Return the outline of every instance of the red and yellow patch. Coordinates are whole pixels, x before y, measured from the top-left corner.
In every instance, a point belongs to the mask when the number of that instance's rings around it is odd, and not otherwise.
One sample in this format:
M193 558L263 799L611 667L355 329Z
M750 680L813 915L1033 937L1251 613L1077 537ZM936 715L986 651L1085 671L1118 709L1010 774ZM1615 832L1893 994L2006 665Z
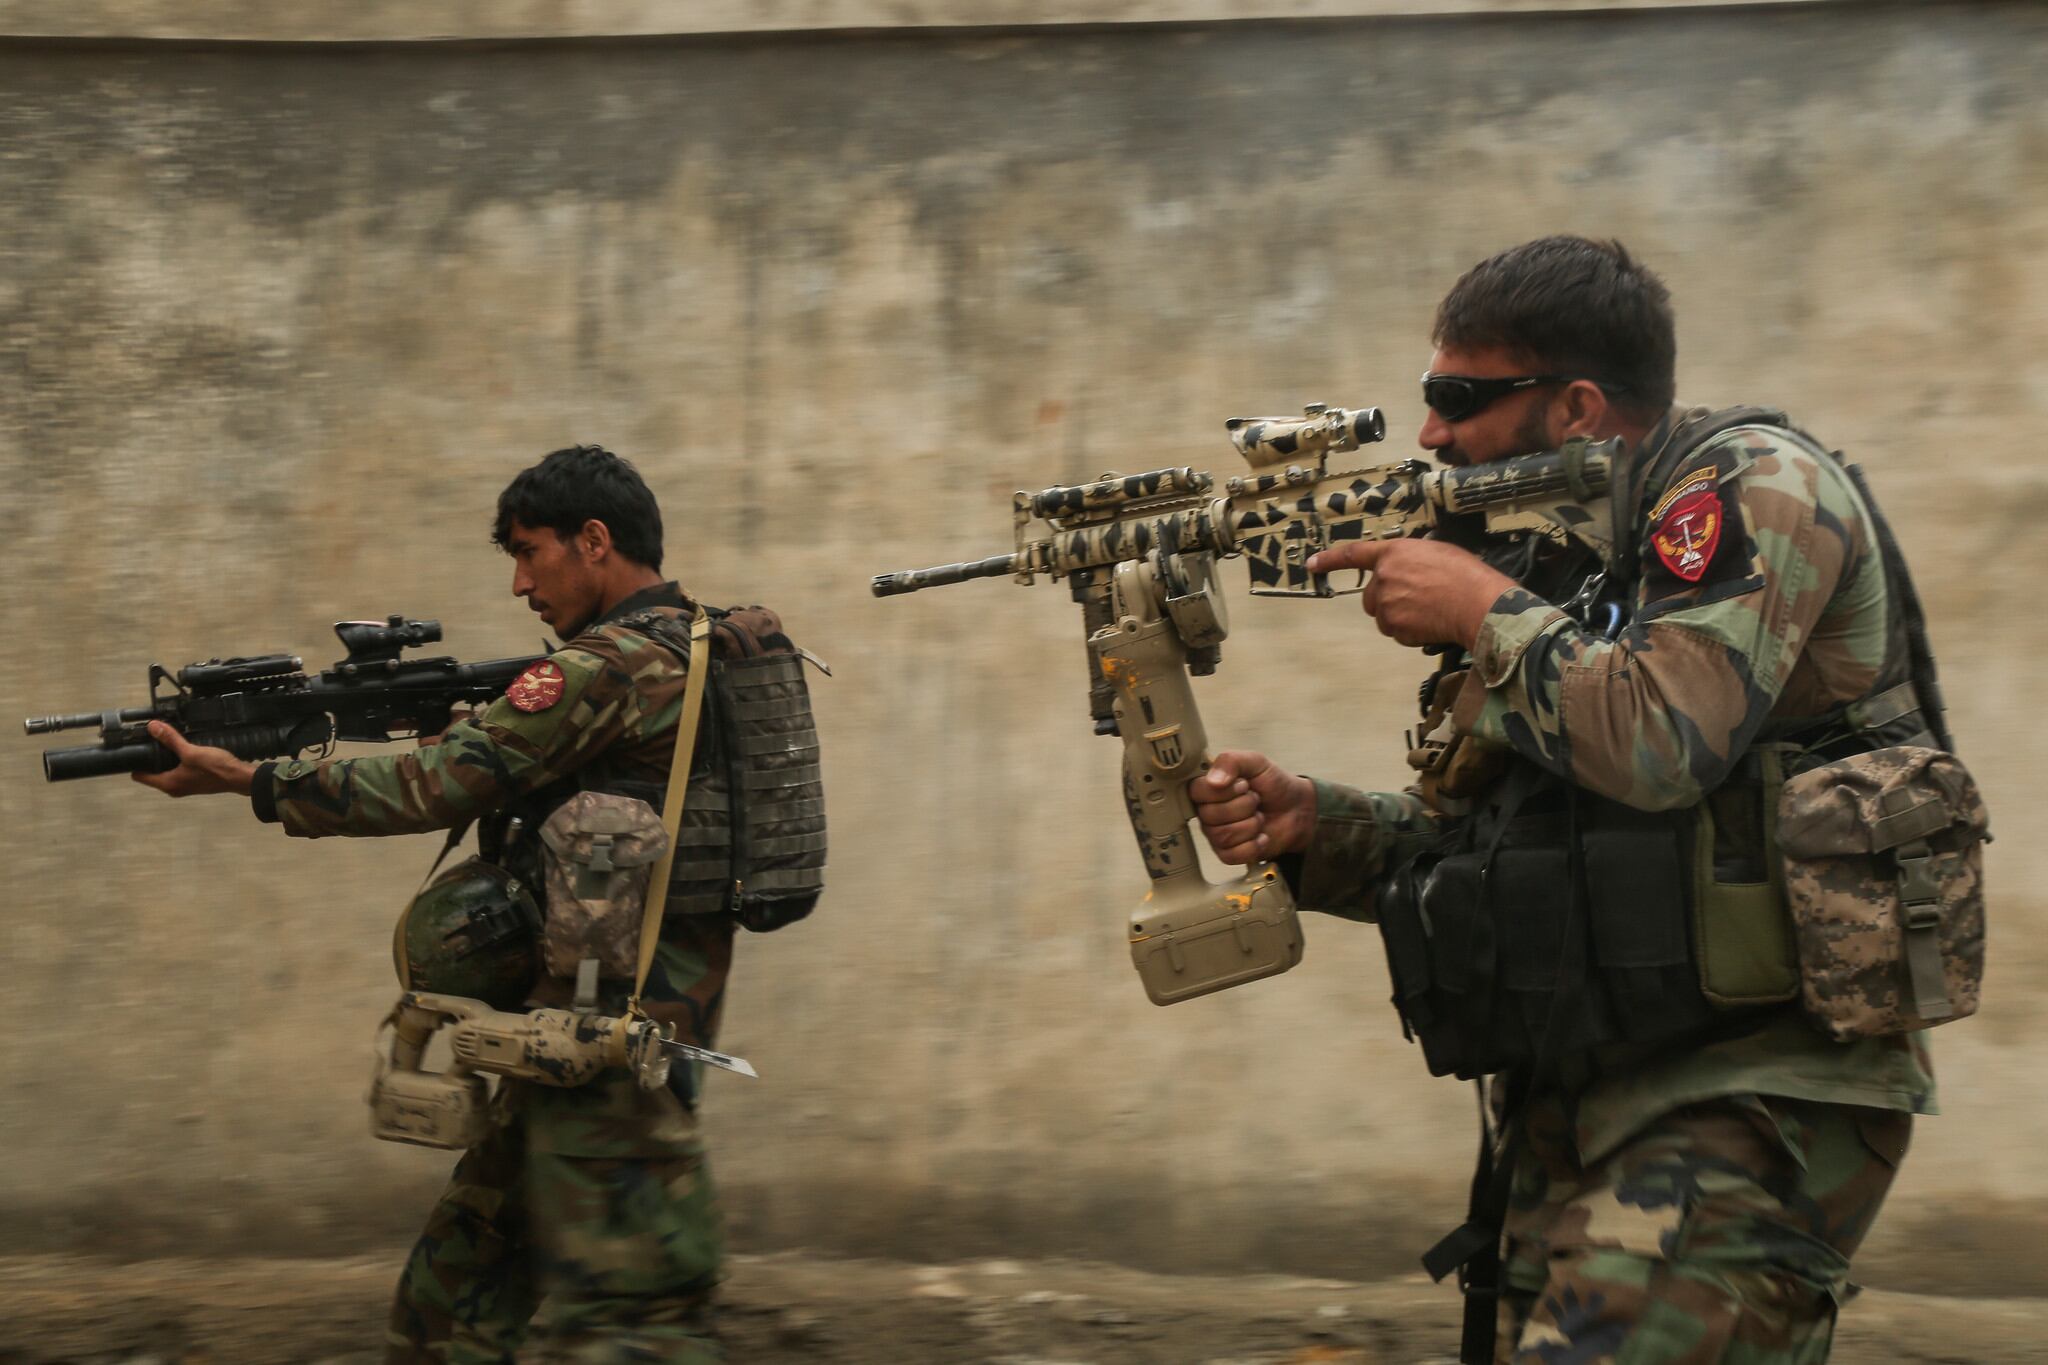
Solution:
M1651 512L1651 543L1663 567L1686 583L1698 583L1707 571L1720 544L1727 515L1719 494L1715 473L1709 470L1688 478L1666 493Z
M560 700L567 682L561 668L551 660L542 660L532 665L508 686L506 697L517 709L531 713L546 710Z

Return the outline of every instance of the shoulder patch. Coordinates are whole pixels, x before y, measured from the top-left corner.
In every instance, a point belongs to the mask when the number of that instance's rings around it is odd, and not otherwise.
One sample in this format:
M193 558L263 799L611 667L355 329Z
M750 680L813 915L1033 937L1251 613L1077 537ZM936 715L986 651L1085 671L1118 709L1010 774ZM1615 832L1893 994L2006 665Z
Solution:
M1688 584L1696 584L1704 577L1723 541L1729 512L1719 492L1719 472L1710 466L1682 476L1656 503L1649 516L1649 544L1659 563L1674 576Z
M1758 450L1739 441L1718 441L1680 471L1650 505L1644 517L1639 550L1642 576L1642 602L1701 606L1763 585L1754 572L1756 549L1749 533L1740 480L1754 477L1759 467Z
M551 659L544 659L532 665L508 686L506 698L516 708L524 712L533 713L548 709L559 701L565 689L566 679L561 667Z

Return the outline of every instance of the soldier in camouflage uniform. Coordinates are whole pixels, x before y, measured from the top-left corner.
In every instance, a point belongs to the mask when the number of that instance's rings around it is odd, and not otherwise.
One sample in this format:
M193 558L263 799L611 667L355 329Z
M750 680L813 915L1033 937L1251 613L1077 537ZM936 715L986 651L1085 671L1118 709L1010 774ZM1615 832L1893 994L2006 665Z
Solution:
M548 1304L547 1358L578 1362L723 1360L708 1319L721 1262L721 1228L694 1113L692 1078L679 1066L669 1089L647 1092L620 1070L576 1089L503 1082L501 1126L462 1157L401 1275L390 1319L386 1360L467 1365L511 1361L543 1296ZM597 762L614 775L666 783L687 670L674 651L616 621L649 610L688 621L695 604L661 574L661 514L632 464L595 446L554 452L516 478L500 497L493 538L514 560L513 590L566 642L491 705L410 754L249 765L220 750L192 746L161 722L150 730L181 758L177 769L136 779L175 796L217 791L248 794L258 818L299 837L396 835L451 828L520 812L535 829L549 807L575 791L577 772ZM713 1047L734 942L728 915L668 916L642 998L651 1017L673 1024L681 1041ZM568 1005L570 984L548 978L537 990L537 1004Z
M1914 1114L1935 1112L1931 1067L1919 1033L1837 1044L1809 1025L1794 1005L1751 1015L1741 1030L1656 1049L1615 1048L1564 1063L1519 1106L1493 1359L1518 1365L1598 1365L1602 1362L1790 1364L1825 1361L1848 1267L1897 1172ZM1449 714L1464 740L1639 811L1668 811L1701 804L1760 736L1866 695L1899 660L1897 621L1869 512L1839 464L1789 429L1752 423L1712 438L1637 502L1644 568L1618 633L1592 630L1470 552L1439 540L1354 543L1319 555L1311 568L1370 570L1363 604L1381 632L1406 645L1455 645L1471 662ZM1447 465L1466 465L1559 446L1570 436L1625 437L1638 471L1650 468L1690 415L1673 404L1674 331L1665 288L1616 244L1555 237L1513 248L1469 271L1440 306L1421 443ZM1209 842L1225 862L1279 858L1303 907L1366 921L1399 843L1448 819L1418 792L1370 793L1285 772L1257 753L1224 753L1191 786Z

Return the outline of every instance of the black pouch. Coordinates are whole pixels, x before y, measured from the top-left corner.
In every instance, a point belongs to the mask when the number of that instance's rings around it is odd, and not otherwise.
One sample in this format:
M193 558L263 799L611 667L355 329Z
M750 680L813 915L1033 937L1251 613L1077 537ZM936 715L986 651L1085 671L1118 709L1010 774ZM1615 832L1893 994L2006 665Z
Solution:
M1696 1031L1712 1021L1714 1010L1701 992L1688 933L1689 878L1678 818L1666 813L1638 811L1610 801L1588 798L1582 810L1581 833L1593 960L1617 1036L1633 1043L1656 1044Z
M1442 1038L1436 1048L1443 1069L1431 1062L1432 1072L1469 1078L1486 1067L1486 1035L1495 1007L1502 946L1491 916L1487 913L1484 861L1480 854L1460 853L1440 859L1420 888L1421 908L1429 934L1428 947L1434 996L1433 1009ZM1431 1050L1425 1038L1426 1061Z
M1572 914L1572 868L1568 850L1561 846L1509 847L1498 849L1491 869L1490 907L1508 950L1502 973L1502 1011L1489 1025L1485 1046L1494 1072L1534 1056L1547 1039L1553 1055L1569 1055L1598 1041L1602 1021L1586 997L1585 917Z
M1378 920L1395 985L1395 1002L1431 1073L1469 1079L1505 1071L1533 1057L1536 1042L1552 1027L1565 1047L1581 1045L1593 1025L1572 988L1582 973L1560 969L1570 917L1569 859L1562 848L1509 846L1486 854L1471 851L1418 859L1388 881L1380 895ZM1561 1013L1553 1008L1561 981L1567 993Z
M1433 1075L1451 1074L1457 1059L1436 1007L1430 949L1430 928L1422 908L1421 887L1438 864L1438 856L1426 852L1402 864L1384 880L1376 897L1376 921L1388 962L1393 989L1392 1002L1401 1019L1404 1035L1421 1046L1426 1066Z

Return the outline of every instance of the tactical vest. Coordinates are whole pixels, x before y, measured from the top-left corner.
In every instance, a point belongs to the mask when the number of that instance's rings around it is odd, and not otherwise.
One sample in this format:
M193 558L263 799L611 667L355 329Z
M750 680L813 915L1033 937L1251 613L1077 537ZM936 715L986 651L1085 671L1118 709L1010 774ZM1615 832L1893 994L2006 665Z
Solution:
M824 666L789 640L774 613L759 607L706 609L713 619L711 668L670 880L666 916L728 914L743 928L770 932L809 915L821 894L827 843L818 739L803 667L806 660ZM480 854L539 886L538 841L529 834L507 839L512 820L532 832L566 799L580 789L636 797L661 811L668 783L623 774L602 754L566 781L550 785L479 822ZM689 620L647 610L607 623L645 634L690 666Z
M775 614L759 607L711 609L713 646L702 727L692 765L669 887L667 915L731 914L742 927L757 932L772 931L809 915L822 891L827 842L818 738L803 667L808 655L789 642ZM691 664L688 620L647 611L612 623L644 633ZM583 788L639 797L660 810L667 784L616 777L600 759L583 773Z
M1909 575L1859 471L1849 465L1883 558L1890 604L1888 658L1873 692L1843 707L1760 733L1721 785L1688 810L1646 813L1582 790L1519 756L1508 761L1505 778L1432 835L1405 840L1376 889L1377 915L1405 1033L1419 1044L1431 1073L1468 1078L1532 1069L1553 1081L1560 1066L1746 1032L1798 994L1800 981L1775 837L1777 794L1788 776L1847 754L1908 742L1947 746L1933 664ZM1634 597L1643 509L1692 455L1737 426L1767 425L1825 453L1774 410L1745 408L1691 413L1616 499L1617 551L1602 572L1605 589L1584 607L1588 618L1612 601L1626 612Z

